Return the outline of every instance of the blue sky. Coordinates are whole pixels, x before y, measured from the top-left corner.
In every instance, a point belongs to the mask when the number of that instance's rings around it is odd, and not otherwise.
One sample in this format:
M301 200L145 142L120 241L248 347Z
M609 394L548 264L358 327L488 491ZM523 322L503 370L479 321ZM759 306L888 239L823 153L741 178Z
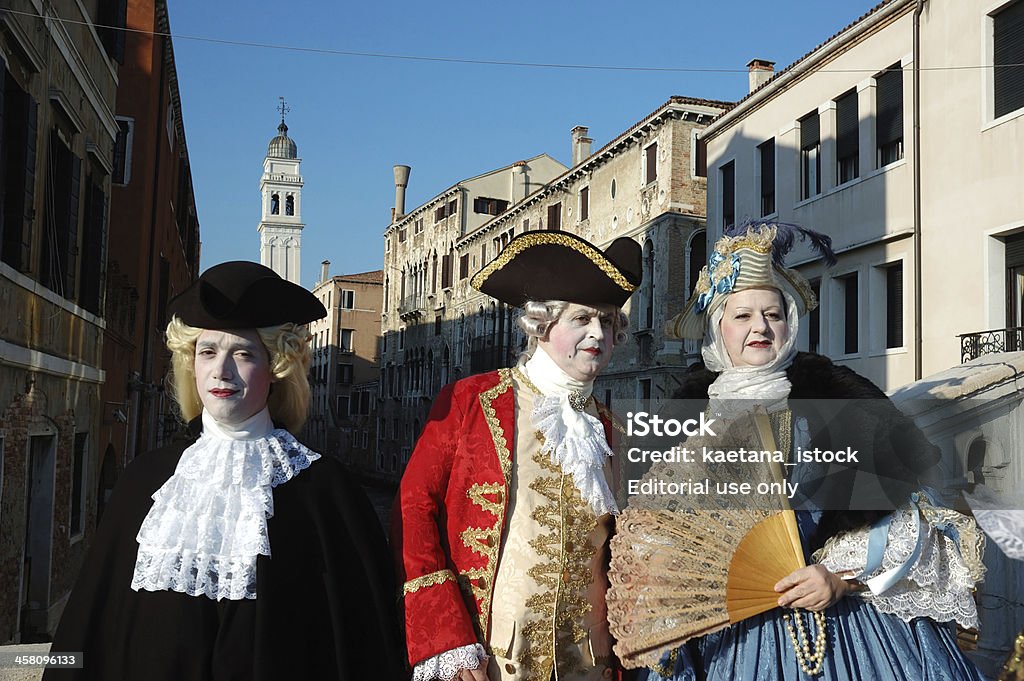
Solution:
M302 283L311 287L325 258L331 260L331 275L373 270L383 266L383 233L394 201L392 166L398 162L412 167L406 207L415 207L456 181L545 152L568 165L571 127L588 125L595 150L674 95L734 101L747 93L746 64L755 57L775 61L779 70L876 5L875 0L846 0L840 4L806 0L707 2L653 0L645 3L487 2L410 3L406 2L218 1L168 0L178 76L203 243L202 269L232 259L258 260L259 182L268 141L276 134L278 96L284 96L292 108L286 120L298 147L304 177ZM322 50L366 52L481 60L628 67L733 69L737 72L665 72L563 69L397 60L224 44L188 39L184 36Z

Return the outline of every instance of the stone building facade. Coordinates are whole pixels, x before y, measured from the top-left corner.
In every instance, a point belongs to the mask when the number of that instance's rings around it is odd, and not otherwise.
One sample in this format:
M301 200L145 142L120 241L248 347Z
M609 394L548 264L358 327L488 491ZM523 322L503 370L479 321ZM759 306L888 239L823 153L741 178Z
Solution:
M96 454L103 409L100 394L103 381L104 285L111 176L118 126L114 115L119 62L124 56L119 30L97 30L92 23L124 27L124 16L97 2L45 4L28 0L11 0L0 15L0 54L3 102L0 128L0 396L0 643L45 639L54 628L94 527L96 512Z
M665 338L663 324L681 308L689 294L691 278L705 261L704 216L706 183L697 132L728 107L728 103L674 96L593 154L587 127L574 127L571 137L573 165L516 201L498 205L494 216L452 238L439 263L436 291L433 262L429 256L415 274L426 282L425 288L412 288L412 293L426 291L423 302L385 285L385 312L390 315L383 325L380 443L382 470L399 475L424 422L432 399L444 384L467 375L513 364L526 342L515 323L519 312L475 291L468 285L472 275L498 253L513 236L532 230L562 230L576 233L603 248L619 237L633 238L643 246L645 283L624 308L630 320L630 342L617 350L611 364L595 387L595 396L613 407L625 400L655 400L671 397L677 383L673 376L687 360L683 343ZM401 220L385 231L386 260L407 223Z

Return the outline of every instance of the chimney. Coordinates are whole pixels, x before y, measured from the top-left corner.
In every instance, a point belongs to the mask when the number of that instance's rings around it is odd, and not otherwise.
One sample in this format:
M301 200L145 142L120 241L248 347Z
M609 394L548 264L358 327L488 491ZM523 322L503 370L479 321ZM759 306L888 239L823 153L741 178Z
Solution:
M773 77L775 62L759 59L753 59L748 64L749 92L753 92Z
M524 199L528 193L527 164L525 160L521 160L514 163L512 168L510 195L512 205Z
M411 167L406 165L395 165L393 168L395 184L395 204L392 222L399 220L405 215L405 195L411 169Z
M321 264L321 274L320 281L321 283L327 281L329 276L329 270L330 260L324 260Z
M572 166L574 167L591 156L591 144L593 140L587 136L589 131L588 127L582 126L576 126L571 130L572 148Z

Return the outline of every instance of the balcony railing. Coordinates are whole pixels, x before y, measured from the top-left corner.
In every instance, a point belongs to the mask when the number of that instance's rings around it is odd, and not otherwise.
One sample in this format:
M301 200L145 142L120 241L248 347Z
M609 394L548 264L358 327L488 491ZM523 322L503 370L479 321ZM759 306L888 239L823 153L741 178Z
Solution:
M986 354L1002 352L1011 352L1024 350L1024 327L1014 327L969 333L959 335L961 346L961 362L965 363Z
M399 305L399 315L403 320L414 317L422 316L426 310L429 297L425 294L414 294L404 297Z

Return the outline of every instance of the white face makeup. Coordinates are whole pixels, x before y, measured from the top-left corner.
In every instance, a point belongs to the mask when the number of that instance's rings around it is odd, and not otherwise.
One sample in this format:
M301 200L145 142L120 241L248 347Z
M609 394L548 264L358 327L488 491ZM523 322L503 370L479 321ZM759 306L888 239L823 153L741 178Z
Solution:
M720 327L725 346L730 359L735 367L748 366L763 366L775 359L788 339L789 334L783 297L778 290L771 288L752 288L730 294L726 301Z
M588 382L594 380L609 363L614 342L613 317L616 312L613 306L595 307L569 303L556 322L551 325L544 339L537 343L567 375L577 380Z
M194 366L198 393L205 409L216 421L228 424L239 424L262 410L266 405L272 378L268 352L255 329L239 330L204 330L197 341Z

